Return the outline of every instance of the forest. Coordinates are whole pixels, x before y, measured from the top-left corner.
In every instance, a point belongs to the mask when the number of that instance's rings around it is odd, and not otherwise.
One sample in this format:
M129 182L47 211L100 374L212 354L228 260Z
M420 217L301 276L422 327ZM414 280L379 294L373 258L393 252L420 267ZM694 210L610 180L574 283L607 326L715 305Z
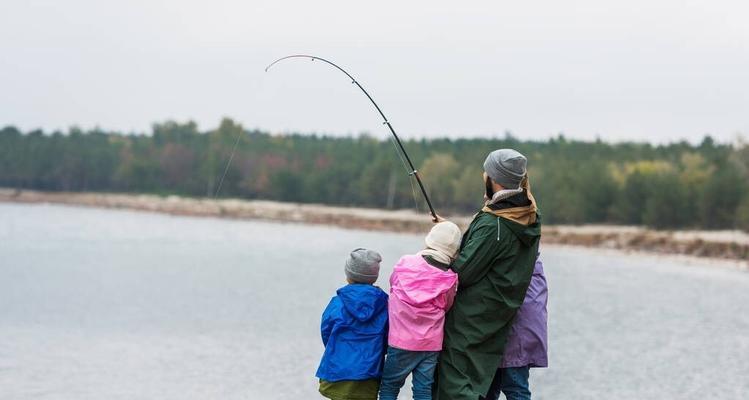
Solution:
M135 134L71 128L66 132L21 131L11 126L0 129L0 187L54 191L93 191L213 197L226 170L219 198L262 199L295 202L394 209L411 208L426 213L426 207L392 143L384 134L339 137L311 134L274 134L246 128L226 117L215 130L201 131L195 122L166 122L154 124L150 133ZM403 144L420 173L440 215L473 213L481 206L483 190L481 178L483 160L492 149L511 147L528 156L530 181L546 224L610 224L643 225L658 229L749 229L749 143L739 140L732 144L720 144L707 135L699 145L682 142L663 145L570 140L562 135L546 141L526 141L507 133L495 138L405 140ZM235 147L233 162L225 169Z

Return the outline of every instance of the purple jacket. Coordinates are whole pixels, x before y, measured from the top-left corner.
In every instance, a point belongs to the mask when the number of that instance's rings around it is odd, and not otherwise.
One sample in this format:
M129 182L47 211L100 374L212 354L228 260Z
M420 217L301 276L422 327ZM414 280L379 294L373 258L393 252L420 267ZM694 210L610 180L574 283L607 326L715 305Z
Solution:
M524 300L523 304L518 311L506 344L504 356L500 368L517 367L548 367L547 347L547 310L548 290L542 262L537 258L533 275Z

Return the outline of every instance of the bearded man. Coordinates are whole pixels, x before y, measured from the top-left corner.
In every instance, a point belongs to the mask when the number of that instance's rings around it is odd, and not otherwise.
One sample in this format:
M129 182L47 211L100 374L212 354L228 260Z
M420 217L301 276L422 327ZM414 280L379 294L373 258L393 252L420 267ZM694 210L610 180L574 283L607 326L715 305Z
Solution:
M500 149L489 154L484 163L485 204L481 211L477 213L463 237L460 250L451 267L459 276L459 288L452 308L446 316L443 349L440 355L434 391L437 400L476 400L485 398L503 356L507 338L517 311L522 304L533 273L541 235L541 226L536 203L531 191L527 173L527 158L513 149Z

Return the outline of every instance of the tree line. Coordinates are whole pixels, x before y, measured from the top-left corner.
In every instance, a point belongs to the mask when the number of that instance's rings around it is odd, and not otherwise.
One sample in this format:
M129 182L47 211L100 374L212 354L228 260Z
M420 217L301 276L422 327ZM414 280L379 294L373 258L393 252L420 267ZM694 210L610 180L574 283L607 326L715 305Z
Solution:
M416 207L426 213L422 198L412 183L390 140L364 135L356 137L334 137L296 134L278 135L247 129L227 118L215 129L201 132L194 122L181 123L172 121L155 124L149 134L132 134L72 128L66 132L20 131L12 126L0 129L0 187L54 191L97 191L214 196L234 146L236 150L221 187L220 197L231 197L395 209ZM661 145L642 143L612 143L570 140L561 135L546 141L521 141L510 134L490 139L424 139L403 141L440 213L474 213L481 204L483 189L481 178L483 159L493 148L512 147L528 156L531 184L546 223L561 224L604 223L651 226L660 229L692 228L709 229L749 229L749 143L719 144L707 136L698 146L683 142Z

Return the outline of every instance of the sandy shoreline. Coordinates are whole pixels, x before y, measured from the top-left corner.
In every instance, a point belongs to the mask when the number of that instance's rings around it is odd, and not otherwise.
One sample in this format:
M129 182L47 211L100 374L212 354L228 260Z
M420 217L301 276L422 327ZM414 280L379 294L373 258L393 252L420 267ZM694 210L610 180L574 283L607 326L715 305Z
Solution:
M0 202L65 204L95 207L128 209L180 215L251 219L330 225L346 228L400 232L423 232L431 226L428 216L405 210L394 211L374 209L352 208L305 204L283 203L268 201L225 199L219 200L166 196L127 194L18 191L11 189L0 189ZM749 261L749 234L737 231L655 231L638 227L592 225L588 226L545 226L543 230L543 241L547 244L570 245L661 254L671 254L741 261ZM451 220L465 227L470 220L470 216L451 216Z

